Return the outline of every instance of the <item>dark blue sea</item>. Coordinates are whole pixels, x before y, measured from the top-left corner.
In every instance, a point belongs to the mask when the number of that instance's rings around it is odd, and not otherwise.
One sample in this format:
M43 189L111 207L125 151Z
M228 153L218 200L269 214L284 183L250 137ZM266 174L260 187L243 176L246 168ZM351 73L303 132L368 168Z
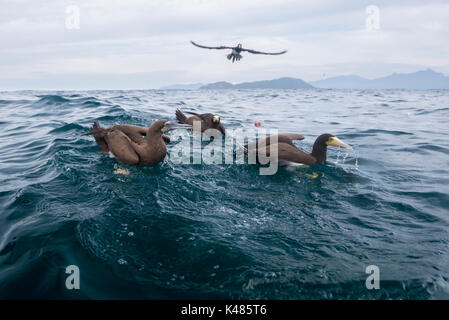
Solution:
M63 299L449 299L449 91L383 91L311 90L174 91L40 91L0 92L0 298ZM263 128L303 134L306 139L295 144L310 153L315 138L322 133L332 133L355 148L351 151L329 147L327 162L309 168L281 169L274 175L260 175L258 165L207 164L175 164L168 160L153 167L130 167L120 164L112 157L101 155L93 137L82 136L97 119L104 127L119 123L147 126L157 119L174 120L175 109L218 113L227 129L252 128L255 119L265 119ZM66 289L66 268L74 264L80 269L80 290ZM371 265L379 268L380 288L368 290L366 268Z

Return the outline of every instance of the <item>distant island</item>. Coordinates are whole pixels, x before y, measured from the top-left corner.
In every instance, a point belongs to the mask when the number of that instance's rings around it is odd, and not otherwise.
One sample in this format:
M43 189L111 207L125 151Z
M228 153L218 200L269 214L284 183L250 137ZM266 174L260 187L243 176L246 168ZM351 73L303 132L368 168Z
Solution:
M344 89L408 89L417 90L440 89L449 89L449 77L444 76L444 74L436 72L430 68L426 70L405 74L394 73L391 75L374 79L367 79L355 75L339 76L317 81L311 82L314 87L321 88Z
M205 84L199 83L195 83L191 84L177 84L161 87L160 90L196 90L203 86Z
M240 84L232 84L228 82L219 82L213 83L200 87L200 89L293 89L312 88L314 87L301 79L285 77L277 79L260 81L239 83Z
M313 86L304 81L300 79L285 77L277 79L260 81L250 82L246 82L238 84L233 84L229 82L224 81L207 84L196 83L194 84L178 84L167 86L159 88L162 90L195 90L199 89L204 90L231 89L294 89L309 88L313 88Z
M245 82L237 84L233 84L229 82L223 81L207 84L196 83L194 84L180 84L162 87L161 90L214 90L253 89L295 89L314 88L337 89L406 89L417 90L440 89L449 89L449 78L443 74L430 69L426 70L404 74L394 73L388 76L372 79L368 79L355 75L338 76L312 82L308 83L301 79L297 78L285 77L276 79L250 82Z

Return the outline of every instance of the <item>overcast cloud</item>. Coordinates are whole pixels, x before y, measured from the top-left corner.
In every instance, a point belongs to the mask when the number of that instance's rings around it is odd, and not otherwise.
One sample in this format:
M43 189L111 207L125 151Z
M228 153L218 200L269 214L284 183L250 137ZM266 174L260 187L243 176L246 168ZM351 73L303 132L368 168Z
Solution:
M268 79L286 76L297 77L309 81L337 75L357 74L369 78L387 75L396 72L413 72L427 67L449 75L449 1L359 1L227 0L83 0L79 1L51 0L32 1L18 0L0 0L0 89L106 89L157 88L168 84L223 81L237 82ZM232 64L224 56L229 52L203 50L190 45L190 39L208 45L235 45L240 42L246 47L261 50L289 50L287 54L280 56L264 56L245 54L240 62ZM365 8L369 5L376 5L379 9L380 25L378 30L367 30L365 23L368 15ZM80 29L66 29L67 8L74 4L80 9Z

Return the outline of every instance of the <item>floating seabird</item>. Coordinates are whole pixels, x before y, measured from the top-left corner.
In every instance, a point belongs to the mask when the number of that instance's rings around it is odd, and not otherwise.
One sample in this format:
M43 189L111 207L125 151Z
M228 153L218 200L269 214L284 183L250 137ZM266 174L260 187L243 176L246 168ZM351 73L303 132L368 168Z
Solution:
M216 114L208 113L200 114L192 112L186 112L192 115L191 117L187 117L183 112L178 109L176 111L176 117L179 123L183 124L187 124L193 126L194 121L199 121L201 124L201 133L208 129L217 129L225 135L225 129L221 121L220 116Z
M327 146L337 146L350 149L353 148L343 142L334 135L330 134L323 134L318 137L315 142L311 153L309 154L299 149L293 144L293 140L303 140L304 136L288 133L287 134L278 134L278 142L276 143L270 137L264 138L266 142L261 144L261 140L256 141L251 143L246 146L246 153L255 152L268 157L270 156L270 152L273 148L277 148L278 152L278 159L281 166L307 165L311 166L317 163L321 163L326 161L327 150Z
M130 165L153 165L161 161L165 158L167 150L166 143L170 142L170 138L163 133L167 131L180 128L191 129L191 125L175 123L165 120L156 120L149 128L145 128L131 125L117 125L107 128L101 127L97 120L95 121L91 131L82 135L93 135L103 154L107 154L110 152L122 163Z
M241 44L239 44L235 47L224 46L212 47L201 45L198 44L192 41L191 42L192 44L198 47L208 49L219 49L217 50L226 49L231 49L232 51L231 53L227 55L228 60L232 60L233 63L235 60L239 61L242 57L241 52L244 51L254 54L273 55L279 55L283 54L287 52L287 50L286 50L279 52L263 52L250 49L247 49L243 48Z

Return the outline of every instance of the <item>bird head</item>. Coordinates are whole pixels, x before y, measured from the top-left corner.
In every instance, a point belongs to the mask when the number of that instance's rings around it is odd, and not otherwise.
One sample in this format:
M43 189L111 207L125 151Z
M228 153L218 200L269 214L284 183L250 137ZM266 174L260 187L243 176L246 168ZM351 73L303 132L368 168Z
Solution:
M326 133L319 136L315 141L311 155L315 158L318 163L325 162L326 160L327 146L337 146L345 148L352 149L352 147L344 143L334 135Z
M220 116L218 115L213 115L212 118L212 123L215 124L219 124L220 122Z
M353 147L341 141L339 138L332 134L322 134L317 138L316 142L323 146L337 146L349 149L353 149L351 148Z

